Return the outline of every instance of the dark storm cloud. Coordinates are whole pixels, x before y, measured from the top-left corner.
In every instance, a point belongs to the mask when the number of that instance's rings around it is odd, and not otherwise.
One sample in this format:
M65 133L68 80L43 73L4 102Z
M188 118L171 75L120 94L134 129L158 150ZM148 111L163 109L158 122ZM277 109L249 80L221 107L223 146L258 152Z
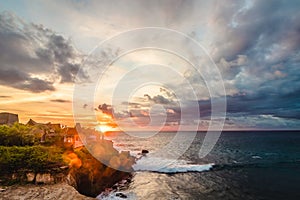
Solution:
M221 72L227 92L227 113L236 116L241 116L254 115L252 116L268 115L281 118L292 119L300 119L300 73L299 69L300 63L300 16L299 12L300 6L300 1L284 1L280 0L268 1L255 1L231 1L222 5L219 3L211 17L211 25L212 44L213 50L211 54ZM205 117L211 115L211 109L210 100L199 100L201 116ZM192 77L187 77L193 84L193 80L198 81Z
M75 77L79 70L79 63L82 56L73 48L70 40L66 40L63 36L59 35L43 26L30 23L26 23L13 14L6 12L0 13L0 84L16 88L33 92L53 91L55 89L53 85L55 81L60 80L60 82L70 82L74 81ZM88 78L81 70L80 73L81 77Z
M290 72L293 71L294 65L299 63L300 37L300 15L298 11L300 7L300 1L247 1L243 2L229 1L228 3L221 5L219 3L211 17L212 45L214 49L212 55L222 73L223 78L226 80L235 80L234 85L239 89L254 86L255 90L257 87L256 83L250 83L240 79L257 77L257 83L266 82L276 78L285 78L281 75L286 74L286 78L289 78ZM275 67L280 64L283 66L277 68Z
M300 56L300 1L296 0L289 1L281 0L273 0L269 1L253 0L238 1L234 0L222 1L196 1L166 1L162 4L158 4L157 1L139 1L121 10L116 7L106 10L104 5L111 4L111 1L101 2L101 8L104 13L110 13L111 21L123 22L123 18L114 18L114 16L126 16L124 24L128 24L128 28L148 26L165 27L181 31L189 35L204 45L220 70L227 92L228 114L237 117L265 115L288 119L299 119L299 110L300 72L299 68ZM210 98L205 89L199 88L199 99L210 99L199 101L201 116L206 117L210 116L211 112ZM166 108L177 108L166 95L159 94L154 96L144 95L149 103L160 103ZM206 85L193 71L185 77L193 85ZM130 109L136 109L135 113L139 114L138 110L142 108L144 99L138 101L139 105L132 105ZM175 86L185 95L181 95L189 99L184 86L179 84ZM186 105L185 109L193 111L194 107ZM227 123L232 124L229 117ZM96 5L93 9L99 9ZM126 4L122 2L117 4Z
M299 49L299 23L299 16L298 12L300 5L299 1L249 1L234 3L234 0L231 5L220 5L213 15L214 30L216 31L215 44L217 50L215 54L216 58L224 58L227 60L232 60L238 55L264 53L259 57L263 58L265 53L268 53L273 45L284 43L289 47L285 50L290 50L295 54L294 50Z
M117 28L122 26L118 31L139 27L166 27L186 33L204 45L220 70L224 81L227 93L227 104L228 114L236 117L268 115L288 119L299 119L300 101L300 12L300 0L272 0L268 1L256 0L238 1L234 0L222 1L189 1L174 0L161 2L155 1L134 1L129 6L128 2L116 1L113 7L111 1L103 1L84 6L79 4L80 12L90 17L79 16L80 19L96 19L102 28L103 15L108 17L103 20ZM72 82L79 69L80 60L82 56L72 47L71 41L41 25L26 23L9 13L2 13L0 17L0 84L36 92L55 89L53 86L54 82ZM162 104L169 112L170 116L179 117L180 110L171 97L166 94L148 95L140 101L128 105L136 115L145 115L139 111L145 107L145 102ZM211 110L210 100L199 100L201 116L206 117L210 116ZM205 84L200 76L192 71L185 77L193 84ZM99 63L110 59L111 52L103 54ZM181 85L176 86L183 93L188 91ZM198 97L209 98L205 91ZM80 70L80 77L88 78L84 72ZM72 23L78 30L78 25L72 17ZM103 34L107 35L107 30L103 27ZM71 6L63 2L58 6L65 5ZM64 11L60 18L67 15ZM230 117L227 122L232 124ZM194 110L192 106L186 109ZM125 8L120 10L119 7Z
M80 65L78 61L76 63L75 59L80 59L80 55L76 52L74 48L71 44L71 41L67 40L63 37L60 35L52 34L49 39L49 41L47 45L47 48L43 51L48 53L46 53L46 58L53 58L55 62L56 64L57 62L57 71L60 76L62 84L64 82L72 82L75 80L75 76L79 73L78 75L82 78L87 78L87 76L83 71L79 71L80 70Z
M55 89L52 84L54 83L49 81L37 78L33 78L31 77L27 74L23 72L15 70L4 70L0 69L0 84L24 90L28 90L35 93L42 92L47 90L52 91L56 90Z
M144 97L147 97L149 101L154 102L152 103L163 104L167 104L171 103L171 101L165 97L161 95L157 95L152 97L150 95L146 94L145 93Z
M140 27L147 25L157 26L157 24L185 32L199 41L203 41L208 51L220 70L227 92L227 107L228 115L237 117L265 115L288 119L299 119L299 112L300 72L299 68L300 64L300 1L274 0L270 1L252 0L240 1L230 0L225 2L221 1L213 1L213 6L205 13L206 7L202 1L179 1L165 2L164 6L158 6L151 1L147 2L147 10L153 9L153 12L142 12L144 17L140 19L138 14L146 8L136 5L135 11L129 9L134 23L139 23ZM172 103L172 99L160 94L152 96L147 94L143 96L151 103L160 103L167 108L176 108ZM210 100L199 100L201 118L209 117L211 113ZM192 72L185 78L193 84L203 84L196 73ZM133 114L139 115L139 107L132 105L131 109L136 109ZM211 98L207 94L203 92L203 99ZM186 92L183 85L179 85L181 92ZM186 109L193 111L194 107L186 105ZM159 17L153 17L154 11ZM229 118L226 123L232 124Z
M275 95L269 95L267 96L262 94L260 95L254 95L240 94L232 96L227 96L227 115L230 116L232 115L237 116L247 116L270 115L276 117L294 119L300 119L300 110L299 106L300 98L299 91L286 95L281 96ZM199 103L200 113L201 117L205 118L210 117L211 113L211 100L200 100ZM218 104L218 99L214 99L217 106Z

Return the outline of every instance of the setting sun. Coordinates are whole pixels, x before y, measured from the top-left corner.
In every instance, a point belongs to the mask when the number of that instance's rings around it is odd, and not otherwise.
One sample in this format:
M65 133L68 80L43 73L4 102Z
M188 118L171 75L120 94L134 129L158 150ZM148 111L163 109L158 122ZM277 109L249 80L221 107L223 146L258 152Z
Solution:
M95 127L97 131L99 131L103 133L105 133L109 131L112 131L114 128L110 126L106 125L98 125Z
M26 200L99 199L173 199L248 200L252 199L281 200L300 199L300 69L300 0L271 0L267 1L253 0L214 0L210 1L156 0L46 0L42 1L10 0L0 0L0 200L21 199Z

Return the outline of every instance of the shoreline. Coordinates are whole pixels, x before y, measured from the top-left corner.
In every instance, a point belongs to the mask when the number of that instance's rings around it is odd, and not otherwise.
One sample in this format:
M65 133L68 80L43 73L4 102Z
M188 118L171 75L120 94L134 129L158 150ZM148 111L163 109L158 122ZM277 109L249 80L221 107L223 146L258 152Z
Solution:
M71 187L79 194L89 197L96 197L107 189L112 187L119 182L125 179L130 179L133 165L135 161L135 157L133 157L127 152L119 152L113 148L113 143L108 140L102 140L92 143L88 146L94 150L90 152L84 147L73 149L65 150L62 155L69 166L63 166L57 170L43 170L35 171L32 169L24 169L13 172L2 173L0 181L0 188L7 188L3 190L0 190L1 198L10 199L9 194L14 195L19 195L19 200L25 192L29 199L36 199L30 191L35 191L35 193L48 193L47 187L48 189L57 192L56 190L61 191L57 196L62 195L62 189ZM100 162L100 157L104 163ZM27 188L29 192L28 192L23 188ZM104 164L106 163L110 164L111 166ZM42 188L46 189L44 192Z

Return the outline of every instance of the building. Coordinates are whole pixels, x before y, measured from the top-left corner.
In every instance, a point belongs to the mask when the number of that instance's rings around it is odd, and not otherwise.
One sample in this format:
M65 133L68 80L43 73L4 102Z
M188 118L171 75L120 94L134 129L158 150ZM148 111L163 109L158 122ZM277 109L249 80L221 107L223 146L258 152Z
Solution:
M77 128L76 127L76 126L72 128L70 127L66 128L66 131L64 135L64 143L69 144L70 144L75 148L83 146L83 142L82 142L77 130L81 130Z
M35 120L30 119L27 123L26 125L32 126L40 124L34 121Z
M15 123L16 122L18 123L19 121L18 114L15 114L6 112L2 112L1 114L0 112L0 125L5 125L3 124L10 125L11 125Z
M74 127L67 127L63 125L59 124L45 123L47 124L35 122L34 120L30 119L27 123L27 125L35 127L33 130L34 133L37 134L41 135L41 143L46 142L49 138L51 141L51 138L60 137L64 143L65 145L74 147L75 148L83 146L83 142L82 142L78 132L82 130L80 124L76 124L76 126Z
M55 124L49 123L51 122L44 124L45 123L40 123L33 121L35 120L30 119L27 123L26 125L36 127L33 129L33 133L42 135L41 136L41 142L45 142L47 139L48 138L53 138L59 136L63 133L65 126L64 126L60 124Z

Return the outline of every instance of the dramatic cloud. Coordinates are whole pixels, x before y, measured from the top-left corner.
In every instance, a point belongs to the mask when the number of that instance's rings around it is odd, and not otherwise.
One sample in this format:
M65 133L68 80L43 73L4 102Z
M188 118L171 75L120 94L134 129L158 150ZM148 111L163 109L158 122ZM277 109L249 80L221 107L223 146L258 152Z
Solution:
M0 69L0 84L5 85L19 89L26 90L28 90L32 92L42 92L47 90L52 91L54 91L53 82L36 78L29 77L31 76L21 71L11 69L11 70Z
M71 44L71 40L67 40L62 36L57 34L53 31L46 28L44 26L25 22L12 13L5 12L0 14L0 84L19 89L26 90L33 92L55 91L54 82L73 82L78 72L79 71L82 78L87 78L85 74L79 70L79 65L82 56L77 52Z
M181 111L178 100L175 95L171 92L164 88L159 88L156 95L152 95L146 94L142 97L134 97L132 102L122 102L120 107L114 108L114 115L116 120L125 120L131 117L135 123L139 125L147 125L152 120L154 120L163 115L166 115L165 124L167 126L173 125L177 125L180 123ZM162 105L163 109L153 109L154 105Z
M298 11L300 7L300 1L252 1L250 0L243 3L227 3L223 5L219 5L216 12L212 13L211 25L207 28L211 30L211 44L209 49L213 58L220 70L223 77L227 93L227 106L228 116L241 119L246 116L250 116L258 121L264 116L271 116L267 118L263 117L264 120L269 120L265 127L277 127L278 123L283 127L288 128L299 127L300 122L296 123L300 118L299 94L300 90L300 71L298 70L300 62L300 15ZM210 104L210 100L199 100L201 116L209 116L211 112ZM278 119L288 120L291 119L292 123L279 123ZM195 37L201 39L201 31L193 33ZM192 82L200 82L191 75L188 79ZM264 127L263 123L257 126ZM255 127L254 119L252 126Z
M173 29L185 33L202 45L216 64L223 78L227 95L227 113L226 126L234 127L299 128L300 124L300 28L300 0L275 0L267 1L256 0L200 1L196 0L186 1L179 0L155 1L116 1L112 0L94 1L57 1L53 0L46 4L38 2L28 4L26 9L41 10L44 14L29 12L23 15L29 19L35 19L38 24L30 24L9 13L0 14L0 84L11 87L36 92L51 91L55 90L56 84L72 82L78 72L83 55L76 51L70 41L52 30L63 32L74 39L75 44L87 54L100 42L115 34L135 28L148 27L160 27ZM155 93L147 92L137 100L120 103L121 108L126 107L130 110L115 108L117 118L132 117L130 118L149 118L149 108L155 104L161 104L166 110L169 124L176 123L180 117L180 108L174 94L162 90ZM184 84L176 79L172 83L174 88L178 88L178 96L186 97L183 107L192 112L195 108L192 103L188 101L191 91L187 90L189 84L197 90L198 99L193 99L200 107L200 118L202 126L207 126L211 111L211 100L218 102L218 98L211 99L203 79L211 77L201 77L192 70L187 70L183 77L189 82ZM109 52L97 60L103 62L108 61L118 53ZM108 105L101 105L97 109L111 116L112 108ZM150 57L137 55L136 60L132 59L130 65L136 65L138 59L145 60ZM89 78L84 71L80 71L80 77L84 79ZM92 102L82 102L83 107L87 109ZM160 63L166 56L156 59L154 63ZM144 74L136 79L145 79L148 74ZM194 119L187 119L184 123L193 123ZM110 73L107 77L111 76L115 77L117 73ZM186 48L186 42L182 42L182 48ZM175 67L174 63L169 67Z
M104 104L98 106L98 110L103 111L101 112L110 116L113 116L113 107L112 109L111 105L108 105L104 103Z
M157 95L153 97L150 97L150 95L146 94L143 96L147 97L148 100L154 103L161 104L169 104L170 102L170 100L169 100L165 97L161 95Z

